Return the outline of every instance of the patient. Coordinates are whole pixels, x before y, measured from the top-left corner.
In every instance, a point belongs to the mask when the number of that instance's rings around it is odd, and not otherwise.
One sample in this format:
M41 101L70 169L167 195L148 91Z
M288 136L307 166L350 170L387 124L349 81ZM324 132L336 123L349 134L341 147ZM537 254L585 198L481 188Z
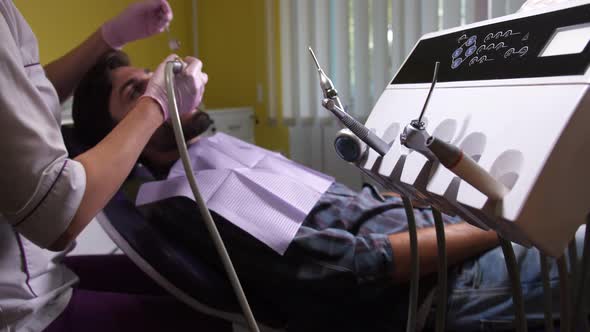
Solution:
M384 196L368 184L358 193L335 182L311 211L283 256L278 254L217 214L212 212L238 272L249 294L253 293L274 306L288 318L288 331L395 331L405 324L407 305L407 289L410 271L410 252L405 213L400 199L392 195ZM445 218L450 280L448 326L450 330L511 330L513 317L508 277L495 232L481 230L452 218ZM150 74L145 70L131 66L126 55L121 52L113 52L101 60L84 78L75 92L73 109L76 131L80 139L90 147L99 142L126 114L142 94ZM204 224L197 221L200 217L195 203L189 199L177 197L153 204L146 211L153 223L176 237L213 266L221 269L221 265ZM413 211L417 217L422 298L435 286L437 260L436 240L431 211L426 208L418 208ZM514 245L516 254L523 267L520 274L526 295L529 326L542 325L542 291L538 251ZM139 160L159 177L163 177L178 157L169 124L164 124L152 138ZM183 118L183 126L189 133L185 138L190 141L211 123L205 113L196 110ZM557 271L553 265L551 272L553 286L557 284ZM430 313L426 324L431 325L434 317Z

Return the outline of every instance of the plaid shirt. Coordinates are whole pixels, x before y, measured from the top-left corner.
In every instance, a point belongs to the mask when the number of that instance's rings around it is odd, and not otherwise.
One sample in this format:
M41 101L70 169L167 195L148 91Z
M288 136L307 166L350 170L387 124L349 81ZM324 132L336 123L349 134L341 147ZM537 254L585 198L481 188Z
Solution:
M258 296L266 297L278 306L289 316L290 330L334 330L337 325L340 330L369 331L388 330L395 326L401 326L406 314L407 286L393 284L392 274L395 268L392 249L387 235L407 231L407 220L401 199L394 197L384 198L371 185L365 185L361 192L356 192L336 182L331 186L308 215L285 254L281 256L245 232L212 211L213 216L239 275L249 289L253 289ZM187 198L173 198L153 204L149 209L152 222L166 226L165 230L175 232L177 239L193 246L202 258L221 269L221 264L204 223L197 221L199 213L195 203ZM417 227L431 227L433 223L430 210L415 209ZM306 324L313 321L313 327ZM371 318L361 318L367 315Z

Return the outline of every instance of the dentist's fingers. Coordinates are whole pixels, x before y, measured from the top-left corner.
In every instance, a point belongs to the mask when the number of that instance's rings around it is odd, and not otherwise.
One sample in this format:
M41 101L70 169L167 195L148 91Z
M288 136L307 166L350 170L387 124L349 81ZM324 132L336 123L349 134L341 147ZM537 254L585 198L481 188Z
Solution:
M185 72L190 75L198 75L196 74L202 71L203 64L199 59L192 57L185 57L184 60L187 63L187 67L185 68Z
M208 81L208 76L207 74L203 72L201 76L201 77L203 84L206 84Z
M187 64L187 66L184 70L185 74L193 76L197 79L204 85L208 82L208 76L206 73L202 72L203 64L200 60L193 57L185 57L184 60Z

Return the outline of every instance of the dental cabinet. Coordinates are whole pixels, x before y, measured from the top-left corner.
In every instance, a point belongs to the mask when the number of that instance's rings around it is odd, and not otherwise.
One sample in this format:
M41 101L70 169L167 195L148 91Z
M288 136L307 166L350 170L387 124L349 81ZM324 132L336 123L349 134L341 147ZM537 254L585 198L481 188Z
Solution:
M392 146L384 157L368 148L366 158L357 164L361 169L381 182L408 195L428 202L447 213L460 216L479 227L496 229L504 238L526 245L533 245L554 256L559 256L589 211L590 136L588 130L590 119L588 88L590 77L587 69L590 62L590 3L575 2L550 11L534 11L511 15L423 36L377 102L365 125ZM430 88L434 65L438 60L440 64L438 79L425 115L426 130L435 137L456 145L511 191L500 201L493 201L447 169L428 161L422 154L411 151L400 143L400 134L405 125L417 117Z

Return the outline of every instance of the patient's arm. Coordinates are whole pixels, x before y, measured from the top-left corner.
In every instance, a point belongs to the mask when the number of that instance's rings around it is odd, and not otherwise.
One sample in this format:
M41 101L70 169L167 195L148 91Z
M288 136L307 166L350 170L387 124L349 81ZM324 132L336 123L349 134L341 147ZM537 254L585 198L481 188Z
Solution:
M467 223L458 223L460 224L445 225L446 246L449 265L455 264L493 248L498 245L498 241L496 233L492 231L485 231L475 227ZM411 257L409 236L409 232L390 234L389 239L393 250L395 267L393 276L395 281L404 282L409 281L410 275ZM417 233L420 263L420 274L425 275L433 272L437 270L437 244L435 227L419 229Z

